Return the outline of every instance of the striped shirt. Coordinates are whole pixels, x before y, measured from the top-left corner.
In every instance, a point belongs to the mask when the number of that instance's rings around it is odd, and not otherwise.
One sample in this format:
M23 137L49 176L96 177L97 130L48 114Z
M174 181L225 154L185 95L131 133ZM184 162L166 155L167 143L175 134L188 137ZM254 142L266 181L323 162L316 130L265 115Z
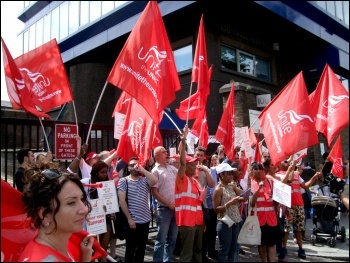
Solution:
M127 192L126 198L129 211L131 216L133 220L136 224L143 224L151 221L151 214L149 204L148 202L149 198L149 192L150 188L146 177L139 177L138 180L133 180L128 176L120 179L118 184L117 189L122 191L126 193Z

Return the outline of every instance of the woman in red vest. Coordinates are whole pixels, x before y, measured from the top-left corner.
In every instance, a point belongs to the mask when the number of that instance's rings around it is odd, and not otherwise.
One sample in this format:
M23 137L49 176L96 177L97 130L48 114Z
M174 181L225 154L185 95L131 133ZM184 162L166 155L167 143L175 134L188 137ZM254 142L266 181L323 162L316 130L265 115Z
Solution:
M257 215L259 220L259 224L261 229L261 243L258 247L259 254L262 262L267 262L267 256L269 262L276 262L276 243L279 231L275 209L275 203L272 199L273 180L271 181L262 176L263 168L262 164L255 162L251 164L250 177L252 177L251 183L253 195L252 198L252 207L257 206Z

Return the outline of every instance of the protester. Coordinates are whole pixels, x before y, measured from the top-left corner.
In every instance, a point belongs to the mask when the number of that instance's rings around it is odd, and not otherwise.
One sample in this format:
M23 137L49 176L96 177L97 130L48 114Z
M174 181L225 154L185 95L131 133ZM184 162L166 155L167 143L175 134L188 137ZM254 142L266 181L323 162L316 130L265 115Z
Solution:
M291 208L287 208L286 215L287 217L285 229L286 233L283 242L283 246L286 247L287 242L291 228L292 224L295 231L295 237L299 248L298 253L299 258L303 259L307 258L306 257L305 251L302 246L302 231L305 231L304 222L305 220L304 205L300 188L307 189L321 176L320 172L315 173L308 182L304 182L304 181L299 174L295 172L295 167L296 163L291 160L285 160L279 164L280 171L276 174L280 177L282 182L290 184L292 190L291 201Z
M154 262L173 262L173 254L178 234L178 228L176 224L175 209L175 184L176 176L178 169L167 163L167 158L168 152L163 146L159 146L154 149L154 155L156 162L154 167L152 170L153 175L159 180L152 188L152 195L157 199L157 220L158 232L155 241L153 259Z
M205 165L206 158L205 154L206 150L204 147L198 146L194 152L194 158L197 158L197 168L195 177L201 186L204 190L203 195L206 197L207 187L214 187L215 183L211 175L210 169ZM210 258L217 259L217 253L215 250L215 246L209 248L208 246L207 227L210 223L209 209L207 205L206 198L203 198L202 208L203 210L205 226L206 226L205 230L203 234L202 242L202 255L203 261L207 260L207 253ZM210 253L208 253L209 251L210 249Z
M198 182L195 178L196 172L196 165L197 159L186 155L186 139L188 132L188 126L185 125L184 131L181 135L180 150L180 166L176 177L175 196L175 200L176 222L179 228L179 232L181 241L180 256L180 262L202 262L202 240L204 227L204 223L202 207L203 195L203 190Z
M239 195L244 191L232 183L232 178L234 169L228 163L220 163L216 168L217 173L220 178L220 182L216 187L213 194L213 203L214 209L218 216L217 230L219 239L218 262L239 262L239 245L237 241L240 228L241 216L240 217L239 207L239 203L247 200ZM233 225L230 227L225 223L222 220L225 215L229 217L233 221Z
M33 154L36 155L36 163L45 162L52 162L53 158L53 155L51 151L49 151L45 154L42 152L38 154Z
M273 182L262 176L263 168L262 163L253 162L249 171L251 180L251 186L253 194L252 199L252 207L257 206L257 214L261 231L261 243L258 247L258 251L262 262L276 262L276 242L279 235L279 229L277 221L276 210L274 201L272 199L273 186Z
M84 220L86 216L91 210L91 206L88 200L82 184L77 177L69 173L58 170L58 165L53 163L43 163L35 167L28 168L25 173L26 184L22 196L27 216L31 218L31 226L38 230L38 234L36 238L29 242L19 258L19 262L68 262L75 261L72 256L73 252L68 250L68 243L70 235L83 229ZM92 251L92 247L94 240L94 235L88 235L83 238L79 247L81 256L79 262L91 262Z
M149 225L151 220L151 214L148 203L150 187L152 187L159 181L155 176L140 165L137 157L132 157L128 164L129 176L121 178L118 184L118 197L120 206L124 214L128 220L129 226L128 233L126 239L125 262L144 262L144 258L149 229ZM141 176L142 174L146 176Z
M220 144L219 144L217 148L217 149L216 153L219 159L219 163L222 163L226 158L225 149L224 145Z
M15 187L16 187L18 191L23 192L24 183L23 180L23 176L25 171L31 164L35 164L35 159L33 151L27 148L21 148L17 153L17 159L19 163L19 166L16 171L14 178Z

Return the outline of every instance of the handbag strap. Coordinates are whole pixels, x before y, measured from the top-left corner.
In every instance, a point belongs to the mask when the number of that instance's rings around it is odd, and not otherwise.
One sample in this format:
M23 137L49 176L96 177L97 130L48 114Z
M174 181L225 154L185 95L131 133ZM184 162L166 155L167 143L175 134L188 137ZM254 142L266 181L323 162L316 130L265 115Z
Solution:
M254 209L254 216L257 216L257 207L255 204L254 208L251 206L252 198L252 196L249 197L248 205L248 209L249 213L248 216L251 216L251 211Z

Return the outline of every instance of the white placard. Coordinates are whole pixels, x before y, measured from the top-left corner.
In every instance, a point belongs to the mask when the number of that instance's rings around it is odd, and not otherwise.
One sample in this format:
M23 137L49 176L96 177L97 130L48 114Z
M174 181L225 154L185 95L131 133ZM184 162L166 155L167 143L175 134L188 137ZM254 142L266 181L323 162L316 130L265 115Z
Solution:
M95 234L100 234L105 233L107 232L105 212L103 208L103 200L101 199L91 199L89 201L92 207L92 210L88 216L88 219L86 223L87 227L87 232Z
M263 131L260 125L260 120L258 118L259 114L260 116L261 111L258 111L249 109L249 115L250 127L253 129L254 133L258 133L259 129L260 130L260 134L263 134Z
M272 195L273 200L286 206L290 208L291 206L291 186L288 185L281 182L281 181L274 179L273 192L273 197Z
M169 150L169 156L171 157L176 155L176 148L174 147L170 147Z
M99 198L103 200L103 204L105 205L106 209L106 214L109 214L119 212L119 207L117 194L115 185L114 180L110 180L108 181L98 182L103 184L102 188L97 188Z
M243 140L242 135L242 129L239 127L235 127L235 132L234 147L236 148L237 146L241 147L242 141Z
M118 113L120 112L115 112L115 117L114 115L115 120L114 125L114 138L116 139L120 139L124 126L126 115L124 114Z
M256 97L257 107L266 107L271 101L271 94L263 94L261 95L257 95Z

